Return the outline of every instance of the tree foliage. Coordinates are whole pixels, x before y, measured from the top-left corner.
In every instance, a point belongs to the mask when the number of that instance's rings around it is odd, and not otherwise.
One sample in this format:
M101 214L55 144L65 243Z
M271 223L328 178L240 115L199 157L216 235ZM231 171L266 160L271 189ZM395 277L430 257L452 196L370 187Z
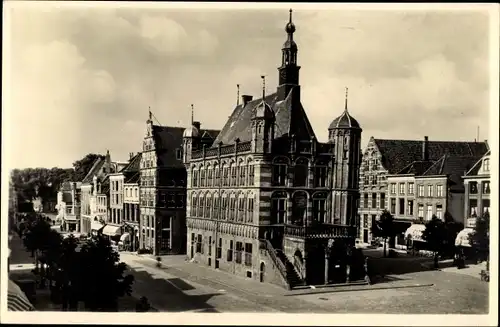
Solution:
M431 220L425 224L425 229L422 233L422 239L426 242L429 249L434 252L434 263L436 269L438 265L439 254L443 252L447 245L448 241L449 241L447 237L448 233L445 222L433 215Z
M489 254L490 239L490 216L489 212L485 212L481 217L476 217L476 224L474 228L474 232L469 235L469 240L470 244L484 254L487 255Z
M386 210L384 210L381 215L379 220L375 221L373 225L372 223L371 231L374 237L380 237L384 239L384 256L386 256L386 247L387 239L391 237L395 236L396 232L395 229L393 216Z
M89 240L80 247L79 240L72 235L64 239L50 227L50 223L39 214L36 221L26 221L25 245L29 250L40 254L40 258L47 264L49 273L47 275L51 281L55 280L55 287L50 282L53 298L62 298L63 310L77 310L78 302L83 302L86 308L95 311L118 311L118 298L125 295L131 295L133 279L133 275L124 275L127 266L119 260L119 254L111 246L110 241L101 236Z
M134 280L132 275L123 276L126 270L126 266L123 262L119 262L119 254L112 248L109 240L99 235L98 237L91 239L81 247L79 264L81 275L79 289L82 295L82 299L88 309L95 311L116 311L118 306L118 298L125 295L131 295L131 286Z

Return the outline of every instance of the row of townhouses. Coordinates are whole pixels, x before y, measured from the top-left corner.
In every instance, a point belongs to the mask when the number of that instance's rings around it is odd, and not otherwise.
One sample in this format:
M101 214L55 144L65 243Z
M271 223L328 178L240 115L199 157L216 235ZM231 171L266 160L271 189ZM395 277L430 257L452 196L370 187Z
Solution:
M131 155L128 163L113 162L108 151L104 160L98 159L82 182L64 184L59 195L59 209L66 229L87 233L101 232L132 250L151 249L155 255L167 253L185 253L192 261L241 276L290 287L300 284L320 284L345 281L346 261L345 256L357 241L371 243L370 227L385 208L393 214L399 227L393 246L404 245L405 233L417 219L427 220L434 214L443 219L446 215L471 227L474 218L489 209L489 150L487 142L445 142L428 140L418 141L370 139L366 150L361 149L361 126L349 112L346 93L345 107L337 111L340 115L329 124L327 143L317 139L301 101L301 87L299 83L298 47L294 39L295 26L290 11L290 19L285 28L287 38L282 47L278 86L274 92L266 94L265 82L260 96L242 95L222 130L203 129L196 120L187 128L154 125L151 111L146 124L142 152Z

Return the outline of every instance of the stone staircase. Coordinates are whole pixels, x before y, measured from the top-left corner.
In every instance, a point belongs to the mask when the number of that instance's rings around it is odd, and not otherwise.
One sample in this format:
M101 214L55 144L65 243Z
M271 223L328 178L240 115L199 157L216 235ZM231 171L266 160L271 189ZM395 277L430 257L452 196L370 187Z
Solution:
M303 280L297 271L294 266L287 257L283 251L279 249L275 249L278 258L282 261L285 266L286 270L286 278L289 284L292 289L297 286L301 286L305 284Z

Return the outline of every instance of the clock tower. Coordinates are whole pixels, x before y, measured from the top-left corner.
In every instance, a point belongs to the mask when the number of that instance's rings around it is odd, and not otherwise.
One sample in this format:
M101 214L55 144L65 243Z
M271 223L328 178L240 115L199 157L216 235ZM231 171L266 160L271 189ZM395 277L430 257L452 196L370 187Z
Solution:
M282 65L278 68L279 74L278 97L277 101L281 101L285 99L292 88L299 84L299 74L300 66L297 65L297 45L293 39L293 34L296 29L292 21L292 11L290 8L290 17L285 29L288 35L287 39L282 48Z

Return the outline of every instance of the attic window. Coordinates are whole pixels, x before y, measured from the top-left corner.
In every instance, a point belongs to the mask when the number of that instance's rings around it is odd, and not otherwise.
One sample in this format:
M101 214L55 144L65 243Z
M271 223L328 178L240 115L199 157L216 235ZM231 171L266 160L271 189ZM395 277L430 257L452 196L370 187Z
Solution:
M177 160L181 160L182 158L182 151L179 147L177 150L176 148L176 158Z

